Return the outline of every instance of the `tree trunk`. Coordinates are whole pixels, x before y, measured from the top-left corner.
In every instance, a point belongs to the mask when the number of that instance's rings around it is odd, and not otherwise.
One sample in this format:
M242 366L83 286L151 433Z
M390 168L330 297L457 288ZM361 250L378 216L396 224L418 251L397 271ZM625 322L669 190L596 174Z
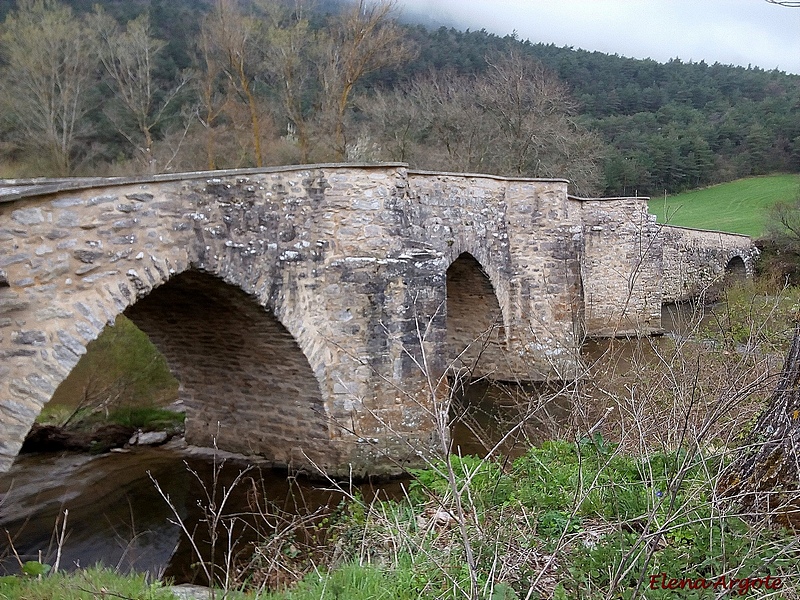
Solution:
M739 455L721 477L718 490L723 497L737 501L745 512L780 523L793 526L800 524L800 434L800 321L795 326L794 336L777 385L768 405L749 434L748 442L741 450Z

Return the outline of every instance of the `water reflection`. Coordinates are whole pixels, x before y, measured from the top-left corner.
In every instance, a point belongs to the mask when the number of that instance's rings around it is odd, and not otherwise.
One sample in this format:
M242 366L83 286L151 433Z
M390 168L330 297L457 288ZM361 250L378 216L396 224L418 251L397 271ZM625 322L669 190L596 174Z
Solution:
M521 455L529 446L559 436L568 420L571 393L573 386L558 383L494 382L483 379L455 386L450 411L452 452L485 456L489 453L513 457Z
M268 535L277 515L322 515L325 507L334 507L354 489L335 490L331 485L287 476L285 471L251 467L234 487L233 482L249 465L238 460L217 461L208 456L188 456L178 450L137 448L127 452L94 456L78 454L31 454L19 456L9 473L0 475L0 574L19 573L19 561L38 560L53 565L56 555L56 541L64 509L68 509L67 536L62 548L61 569L68 570L99 563L126 571L139 571L172 578L177 582L207 583L196 554L178 525L172 510L150 479L155 479L196 543L204 560L212 558L208 505L221 506L223 495L230 489L223 513L232 516L223 522L235 524L231 534L236 543L235 553L243 550L260 535ZM364 482L357 488L364 498L400 496L402 481L379 483ZM220 560L227 541L225 529L220 527L215 559Z
M95 456L76 454L54 455L21 455L7 474L0 476L0 526L4 539L0 541L0 568L5 572L19 572L18 561L39 560L53 564L56 553L56 524L68 508L66 538L62 549L61 566L68 569L100 562L123 569L160 573L178 543L179 529L168 521L170 512L148 479L147 471L166 483L176 505L184 510L189 476L172 454L150 449L135 452Z

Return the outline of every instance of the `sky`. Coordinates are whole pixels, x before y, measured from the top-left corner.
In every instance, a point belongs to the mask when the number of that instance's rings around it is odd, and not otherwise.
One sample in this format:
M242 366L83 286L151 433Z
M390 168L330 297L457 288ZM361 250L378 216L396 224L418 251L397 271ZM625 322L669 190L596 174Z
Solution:
M501 35L517 32L520 39L598 51L636 58L651 58L663 63L675 57L687 61L754 66L800 74L800 8L787 8L771 4L764 0L398 0L403 14L449 25L462 29L485 30Z

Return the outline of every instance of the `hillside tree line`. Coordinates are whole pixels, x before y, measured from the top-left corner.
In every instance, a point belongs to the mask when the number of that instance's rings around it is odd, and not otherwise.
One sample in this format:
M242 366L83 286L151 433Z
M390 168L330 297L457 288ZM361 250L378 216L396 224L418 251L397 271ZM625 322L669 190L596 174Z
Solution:
M399 22L394 2L320 2L313 6L301 0L138 0L134 2L107 0L93 7L88 0L0 0L0 177L144 173L334 161L404 161L417 168L538 177L566 177L574 182L573 191L581 195L656 194L772 171L800 171L800 77L758 69L673 61L666 64L520 41L514 37L442 28L435 31Z

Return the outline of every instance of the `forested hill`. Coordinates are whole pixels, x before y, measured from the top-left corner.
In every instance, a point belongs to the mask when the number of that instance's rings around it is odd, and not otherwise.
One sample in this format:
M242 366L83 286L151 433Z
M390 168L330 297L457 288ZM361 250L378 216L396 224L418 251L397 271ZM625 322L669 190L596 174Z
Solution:
M363 159L399 159L426 165L539 176L559 175L588 181L586 188L601 194L660 194L773 171L800 172L800 76L759 69L672 60L666 64L534 43L477 31L404 25L399 29L410 50L402 60L390 61L362 77L348 99L347 113L324 117L323 78L304 77L294 110L286 97L281 97L279 75L270 71L269 53L258 55L262 68L251 71L252 91L271 123L261 135L274 138L276 150L262 159L269 162L354 156ZM475 129L469 135L505 148L503 156L466 149L462 138L443 139L464 128L445 112L433 113L435 101L425 104L425 94L442 93L441 102L470 103L465 93L458 97L459 86L487 90L487 58L502 56L535 57L562 82L575 104L565 103L560 121L554 121L551 127L575 128L570 148L544 148L543 132L536 132L543 148L534 155L520 156L522 145L501 128L496 133ZM203 16L213 10L213 0L101 0L104 9L123 24L145 10L150 13L152 37L167 41L155 65L154 79L164 91L187 69L198 64L198 40ZM92 141L84 139L79 172L110 161L116 164L135 153L124 141L132 136L112 128L109 107L87 109L87 116L95 119ZM168 137L180 115L198 112L196 94L186 87L166 112L172 117L154 122L151 129L156 145ZM309 19L309 32L324 30L341 8L337 0L326 0ZM209 164L230 166L256 164L252 151L222 152L229 161L208 159ZM0 156L25 167L25 143L0 143ZM241 116L230 100L220 112L219 127L229 124L234 132ZM306 139L299 155L286 145L298 134L334 140L315 147ZM203 166L202 160L187 158L182 148L168 167ZM69 0L75 14L87 14L96 0ZM17 123L7 118L0 126L0 134L14 141ZM484 121L475 105L462 104L456 112ZM17 4L9 0L0 0L0 22ZM564 157L579 147L582 158L577 167ZM451 162L435 163L443 154L437 143L449 149ZM325 124L338 120L342 131L323 132ZM188 128L182 142L191 150L194 129ZM405 130L409 139L400 140L388 127ZM411 116L426 123L415 128L410 126ZM286 121L290 122L290 136L283 135ZM594 132L596 142L579 132ZM232 96L247 96L241 88ZM216 84L221 91L225 84L221 78ZM526 67L531 77L541 77ZM225 139L220 128L219 143Z
M567 84L585 125L598 132L609 146L604 163L606 194L638 192L652 194L685 189L775 171L800 172L800 77L773 70L672 60L667 64L526 41L489 34L484 31L464 32L443 28L432 32L418 27L410 32L421 48L420 55L399 77L408 77L432 69L454 69L461 72L474 72L486 69L486 56L498 51L527 53L538 59Z

